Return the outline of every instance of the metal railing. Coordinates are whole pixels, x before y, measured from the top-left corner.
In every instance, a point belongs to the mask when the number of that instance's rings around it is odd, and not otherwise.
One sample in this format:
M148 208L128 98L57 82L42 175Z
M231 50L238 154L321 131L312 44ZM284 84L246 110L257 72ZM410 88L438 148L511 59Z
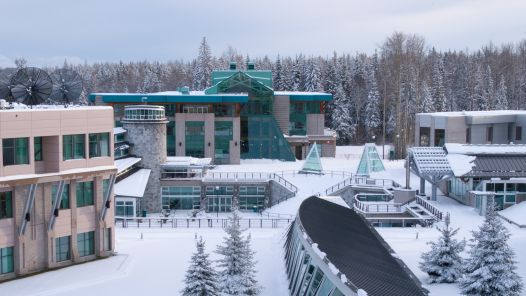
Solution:
M325 190L325 195L330 195L340 190L352 185L363 185L367 186L388 187L401 187L398 183L392 180L388 179L375 179L364 176L353 176L342 181L330 187Z
M441 211L433 205L426 200L419 196L416 196L416 203L425 209L432 214L440 221L444 218L443 212Z
M406 209L400 205L402 204L397 203L383 202L363 202L358 199L355 194L354 201L354 208L364 213L403 213Z
M278 183L287 189L295 194L297 193L298 189L297 187L285 179L277 173L259 172L209 172L204 176L204 180L223 181L231 181L250 180L265 181L272 180Z
M198 179L203 177L204 175L202 172L198 171L178 172L161 171L161 179Z
M226 218L180 218L158 217L115 217L115 224L117 227L128 228L225 228L230 222L230 220ZM295 218L292 217L285 218L257 218L239 219L239 225L243 228L280 228L288 226L290 222Z

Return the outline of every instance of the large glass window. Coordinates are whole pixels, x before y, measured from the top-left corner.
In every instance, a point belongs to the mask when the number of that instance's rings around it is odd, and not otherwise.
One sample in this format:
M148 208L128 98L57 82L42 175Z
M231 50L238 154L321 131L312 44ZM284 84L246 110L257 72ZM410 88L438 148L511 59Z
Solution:
M132 201L122 201L118 200L120 201L115 201L115 215L119 217L134 217L135 215L134 206L134 202Z
M37 161L42 161L43 159L43 155L42 146L43 148L42 141L42 137L34 137L34 160Z
M219 164L224 163L228 163L230 157L229 152L230 142L233 138L233 125L231 121L215 121L215 162Z
M489 127L487 127L486 134L486 141L491 143L493 140L493 127L491 126Z
M98 157L110 156L109 145L110 147L109 135L111 134L107 133L93 133L89 134L89 158Z
M516 126L515 129L515 140L517 141L521 141L522 139L522 127L520 126Z
M3 154L3 165L5 166L12 165L16 165L29 164L29 138L10 138L2 140Z
M264 207L265 193L265 186L239 186L239 210L253 210L255 209L260 210Z
M85 134L78 134L74 135L63 135L63 160L78 159L85 158Z
M8 218L12 218L13 216L12 196L12 192L10 191L6 191L8 192L0 192L0 219Z
M170 121L167 125L167 131L166 135L167 145L167 156L176 156L176 125L175 121Z
M214 105L214 112L216 117L228 117L233 116L234 112L233 113L234 107L234 105Z
M69 197L70 188L69 184L65 184L64 187L60 201L60 209L68 209L70 208ZM52 194L51 192L52 202L57 193L58 187L58 185L52 185Z
M174 209L184 209L188 210L195 209L199 209L200 203L201 187L195 186L176 186L172 187L161 187L162 201L162 208L171 210Z
M91 255L95 254L95 248L94 231L90 231L92 232L79 233L77 236L77 242L78 252L80 257Z
M59 237L55 239L56 259L57 262L65 261L71 259L71 236L66 236L62 237Z
M187 121L185 124L185 146L186 150L185 155L199 158L203 158L205 154L205 146L204 139L205 137L204 122L200 121Z
M207 204L207 212L230 212L232 207L233 194L234 190L233 186L206 186L206 195L208 203Z
M93 181L88 181L90 182L80 182L76 184L76 193L77 207L89 206L94 204L93 185Z
M445 130L443 129L435 129L435 133L434 146L443 146L445 143Z
M10 273L14 271L14 262L13 247L3 247L5 248L0 248L0 274L3 274Z
M420 133L419 146L426 147L430 146L430 128L428 127L420 127L419 132L420 130Z

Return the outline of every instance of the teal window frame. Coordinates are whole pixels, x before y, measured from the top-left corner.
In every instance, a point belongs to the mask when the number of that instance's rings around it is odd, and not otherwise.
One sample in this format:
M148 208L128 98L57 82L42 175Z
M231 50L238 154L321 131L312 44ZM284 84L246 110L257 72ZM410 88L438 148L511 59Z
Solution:
M233 121L215 121L215 138L214 149L215 147L214 158L216 163L229 163L230 153L230 143L233 139Z
M6 191L4 192L0 192L0 219L12 218L13 216L12 192L13 191Z
M18 165L25 165L29 164L29 137L22 137L20 138L10 138L2 139L3 161L3 166Z
M37 161L43 161L43 150L42 137L34 137L34 160Z
M60 204L59 209L69 209L70 207L70 185L68 184L64 184L64 187L60 201ZM53 201L58 189L58 185L52 185L51 195L52 201Z
M135 215L134 209L134 205L133 201L128 201L116 200L115 203L115 216L122 217L134 217Z
M76 184L76 195L77 207L80 207L94 205L94 190L93 181L88 181L86 182L80 182Z
M94 237L95 239L94 231L89 231L91 232L86 232L77 234L77 246L79 257L83 257L96 254L95 253L95 242Z
M0 248L0 274L5 274L14 272L14 247L3 247L5 248Z
M73 135L63 135L63 161L69 160L76 159L84 159L86 154L85 153L85 134L75 134Z
M90 158L99 157L106 157L110 156L110 133L106 132L107 133L90 133L89 136L89 156Z
M161 188L161 194L162 208L167 210L176 209L196 209L200 208L201 187L197 186L166 186Z
M64 237L59 237L55 238L55 246L56 262L60 262L70 260L71 258L71 236L62 236Z

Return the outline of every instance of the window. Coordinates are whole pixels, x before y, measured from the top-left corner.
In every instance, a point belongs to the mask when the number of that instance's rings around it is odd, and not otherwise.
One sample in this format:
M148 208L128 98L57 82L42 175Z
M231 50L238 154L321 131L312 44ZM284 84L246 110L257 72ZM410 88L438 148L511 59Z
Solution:
M167 147L167 156L176 156L176 125L175 121L170 121L167 125L166 139Z
M29 138L10 138L2 140L3 152L3 165L5 166L12 165L16 165L29 164Z
M104 231L104 238L103 236L104 242L104 250L107 251L111 251L112 247L111 238L112 237L111 233L112 229L110 228L105 228Z
M515 140L517 141L521 141L522 139L522 127L520 126L516 126L515 131Z
M0 192L0 219L8 218L12 218L13 217L12 198L12 194L11 190L6 192Z
M215 121L215 153L214 157L217 164L228 163L229 161L229 155L230 142L233 138L233 126L231 121Z
M43 160L42 149L42 137L34 137L34 160L37 161L41 161Z
M197 209L200 207L201 187L195 186L175 186L173 187L161 187L162 209Z
M109 138L110 133L92 133L94 134L89 134L89 158L98 157L110 156L109 147L110 143Z
M487 127L486 137L486 141L488 142L492 142L493 140L493 127Z
M115 200L115 216L122 217L133 217L135 216L134 209L134 202L132 201L121 201L117 200L116 202ZM163 200L163 209L165 208L164 205L164 197ZM165 207L168 208L168 207L169 206Z
M420 127L420 135L419 146L421 146L425 147L430 146L430 128L428 127Z
M77 207L89 206L94 204L93 193L93 183L94 182L91 181L87 182L80 182L76 184L76 193Z
M233 105L214 105L214 112L216 117L224 117L231 116L234 114L233 109L234 111Z
M64 187L60 201L60 209L68 209L70 208L69 197L69 192L70 192L69 188L70 188L69 184L65 184ZM54 199L58 189L58 185L53 185L52 188L52 194L51 192L52 201Z
M85 134L78 134L74 135L63 135L63 160L78 159L85 158Z
M204 122L198 121L187 121L185 124L185 145L186 150L185 155L199 158L203 158L205 154L205 146L204 141L205 143L205 137Z
M435 129L435 133L434 146L443 146L445 142L445 130L443 129Z
M469 144L471 143L471 128L467 128L466 131L466 143Z
M94 252L95 246L94 235L94 231L90 231L92 232L87 232L78 234L77 237L77 242L78 252L80 257L91 255L92 255L96 252Z
M102 183L103 189L103 196L105 197L107 195L109 188L109 179L103 179Z
M60 262L68 260L72 259L71 258L71 236L63 236L65 237L60 237L55 239L56 258L56 262Z
M13 247L3 247L5 248L0 248L0 274L4 274L13 272L14 270L14 266Z

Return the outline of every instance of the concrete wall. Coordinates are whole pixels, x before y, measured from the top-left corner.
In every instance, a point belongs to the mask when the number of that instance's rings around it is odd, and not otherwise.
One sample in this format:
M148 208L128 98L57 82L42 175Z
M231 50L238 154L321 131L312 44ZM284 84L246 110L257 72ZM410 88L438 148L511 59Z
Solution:
M447 121L446 120L445 137L445 143L457 143L466 144L466 131L467 127L466 122L464 117L446 117Z
M324 119L324 114L307 114L307 118L306 122L307 126L307 135L323 135L324 133L324 128L325 124Z

